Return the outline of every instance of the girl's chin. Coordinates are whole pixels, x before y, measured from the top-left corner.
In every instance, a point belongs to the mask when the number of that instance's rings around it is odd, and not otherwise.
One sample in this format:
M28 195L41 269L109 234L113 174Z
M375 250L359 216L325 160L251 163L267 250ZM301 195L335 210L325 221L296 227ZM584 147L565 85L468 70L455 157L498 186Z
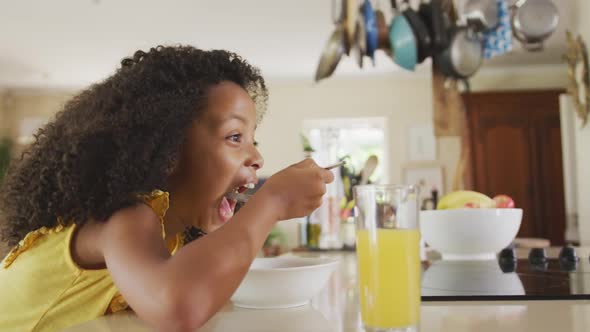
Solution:
M213 213L209 216L207 225L206 226L207 229L203 229L204 231L209 232L213 231L224 225L226 223L233 217L235 209L236 202L230 199L230 200L224 197L222 199L217 201L214 205L213 209Z

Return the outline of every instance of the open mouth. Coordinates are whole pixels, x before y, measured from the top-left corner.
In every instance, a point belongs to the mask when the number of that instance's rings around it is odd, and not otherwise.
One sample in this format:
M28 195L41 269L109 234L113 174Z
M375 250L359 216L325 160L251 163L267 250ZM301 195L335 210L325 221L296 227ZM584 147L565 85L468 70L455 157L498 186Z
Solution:
M219 208L219 215L222 222L226 222L233 217L235 209L237 203L235 199L229 198L226 193L222 199ZM253 183L248 183L246 184L237 186L232 190L230 192L242 193L249 189L253 189L256 185Z

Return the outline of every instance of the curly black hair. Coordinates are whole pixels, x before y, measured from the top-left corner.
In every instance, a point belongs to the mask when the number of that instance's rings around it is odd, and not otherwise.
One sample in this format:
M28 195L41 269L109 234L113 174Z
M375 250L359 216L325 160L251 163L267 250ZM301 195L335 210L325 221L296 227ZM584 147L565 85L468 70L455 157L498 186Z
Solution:
M37 131L34 142L25 151L20 159L13 162L3 182L0 195L0 213L5 220L2 230L2 237L13 246L29 232L43 226L54 227L61 220L82 224L90 220L105 221L117 210L139 203L138 193L146 193L155 189L168 190L167 174L177 160L188 129L194 119L205 109L208 89L224 81L232 81L248 91L257 106L258 120L264 112L268 97L265 82L258 69L250 65L237 54L222 50L205 51L188 46L159 46L146 52L139 50L131 57L122 60L121 67L111 77L91 86L71 99L49 124Z

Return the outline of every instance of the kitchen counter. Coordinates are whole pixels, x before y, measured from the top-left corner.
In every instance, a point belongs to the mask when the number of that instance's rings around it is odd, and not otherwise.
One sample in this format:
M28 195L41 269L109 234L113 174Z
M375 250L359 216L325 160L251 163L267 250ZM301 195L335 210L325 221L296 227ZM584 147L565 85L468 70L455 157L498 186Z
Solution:
M573 300L569 301L512 301L422 302L420 332L452 331L456 332L477 330L479 332L495 331L544 332L590 331L590 300ZM363 331L360 320L356 279L356 258L354 253L333 252L321 254L341 257L342 262L326 286L310 305L292 309L274 310L252 310L236 308L229 304L213 317L200 331L301 331L358 332ZM71 332L82 331L150 331L133 313L124 313L97 319L67 330ZM588 259L588 255L581 258Z

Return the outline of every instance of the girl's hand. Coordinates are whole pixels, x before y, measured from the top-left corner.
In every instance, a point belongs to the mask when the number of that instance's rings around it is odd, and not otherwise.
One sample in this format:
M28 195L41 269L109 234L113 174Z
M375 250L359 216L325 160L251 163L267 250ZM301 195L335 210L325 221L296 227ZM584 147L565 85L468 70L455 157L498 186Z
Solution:
M269 178L256 196L266 196L272 203L272 208L276 208L278 220L283 220L301 217L308 215L321 205L323 196L326 192L326 184L331 183L334 179L333 173L329 170L320 167L311 159L306 159L298 163L288 167L277 173Z

